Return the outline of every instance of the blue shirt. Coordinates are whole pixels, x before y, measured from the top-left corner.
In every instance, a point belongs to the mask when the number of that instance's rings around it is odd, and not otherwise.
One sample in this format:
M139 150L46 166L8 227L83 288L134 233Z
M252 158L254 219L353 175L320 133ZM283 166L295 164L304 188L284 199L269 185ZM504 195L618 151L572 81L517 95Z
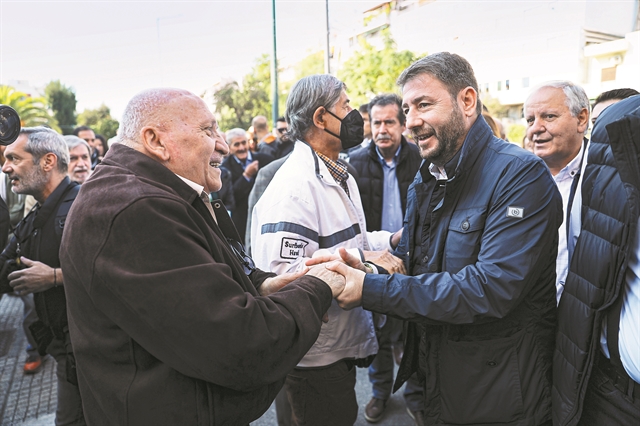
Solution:
M237 163L241 165L244 171L246 168L253 160L251 153L252 152L248 150L246 159L244 161L239 159L234 155L233 157ZM247 181L251 181L251 178L247 178L246 176L243 176Z
M396 173L396 168L401 147L400 145L394 156L390 162L386 161L381 154L377 146L376 151L384 173L383 188L383 194L381 230L396 232L403 226L403 214L399 188Z

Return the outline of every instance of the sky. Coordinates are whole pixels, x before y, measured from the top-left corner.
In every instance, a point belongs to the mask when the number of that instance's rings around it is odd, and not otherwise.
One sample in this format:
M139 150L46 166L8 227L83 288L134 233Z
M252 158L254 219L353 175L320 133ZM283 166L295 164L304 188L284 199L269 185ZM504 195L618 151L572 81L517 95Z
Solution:
M20 80L37 89L42 89L49 81L58 80L75 90L78 112L104 104L111 108L112 116L119 119L129 99L142 90L153 87L178 87L200 95L219 82L231 79L241 80L251 69L258 56L272 53L272 0L140 1L120 1L0 0L0 85ZM278 59L281 64L293 64L311 52L323 49L326 43L325 0L276 0L277 40ZM329 0L329 15L332 38L352 36L362 24L362 12L382 2L378 0Z

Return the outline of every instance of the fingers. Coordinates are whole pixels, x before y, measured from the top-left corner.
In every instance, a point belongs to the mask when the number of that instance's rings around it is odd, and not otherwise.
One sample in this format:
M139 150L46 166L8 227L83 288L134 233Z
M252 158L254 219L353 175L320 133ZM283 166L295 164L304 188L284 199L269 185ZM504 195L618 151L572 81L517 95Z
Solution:
M362 264L362 261L357 257L349 253L346 249L340 247L339 252L340 256L345 263L350 266L354 268L360 269Z
M322 256L314 257L307 260L305 263L306 266L311 266L336 260L336 257L331 255L324 255Z
M329 319L328 312L327 312L323 315L322 320L323 323L328 323Z
M349 266L343 263L339 262L334 262L328 263L324 266L329 270L335 272L345 277L346 277L349 271Z
M29 259L23 256L21 256L20 259L21 262L27 267L33 266L35 262L35 261Z

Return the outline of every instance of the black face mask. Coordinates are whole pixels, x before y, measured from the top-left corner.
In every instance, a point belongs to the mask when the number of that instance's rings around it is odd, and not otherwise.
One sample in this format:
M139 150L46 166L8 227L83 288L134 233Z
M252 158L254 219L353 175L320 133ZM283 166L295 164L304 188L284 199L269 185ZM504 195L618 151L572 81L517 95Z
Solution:
M332 132L324 128L326 132L340 139L343 151L361 144L364 138L364 122L360 113L355 109L351 111L342 119L339 118L325 107L326 111L337 119L341 121L340 134L339 136Z

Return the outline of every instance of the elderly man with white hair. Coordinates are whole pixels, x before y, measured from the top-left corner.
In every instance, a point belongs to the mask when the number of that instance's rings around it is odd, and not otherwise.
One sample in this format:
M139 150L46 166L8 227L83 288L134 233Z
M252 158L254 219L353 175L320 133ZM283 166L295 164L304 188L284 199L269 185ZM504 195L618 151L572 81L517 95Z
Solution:
M584 135L588 128L590 106L588 97L581 87L569 81L553 81L542 84L531 93L524 104L524 113L527 124L527 136L533 145L533 152L546 163L562 196L565 219L559 229L559 242L556 269L557 302L559 302L564 286L569 264L569 252L566 229L572 202L578 186L580 173L587 142Z
M63 137L69 149L69 154L68 175L71 180L81 184L91 175L91 155L92 149L86 141L74 135L67 135Z
M125 109L119 142L110 149L90 180L83 185L79 199L67 222L61 252L68 298L69 322L86 419L89 424L170 424L245 425L261 416L268 409L290 371L313 344L319 332L321 320L344 281L323 267L281 276L260 271L244 253L240 239L221 202L209 203L209 194L221 188L219 165L227 151L215 118L201 99L187 91L172 89L152 89L134 96Z

